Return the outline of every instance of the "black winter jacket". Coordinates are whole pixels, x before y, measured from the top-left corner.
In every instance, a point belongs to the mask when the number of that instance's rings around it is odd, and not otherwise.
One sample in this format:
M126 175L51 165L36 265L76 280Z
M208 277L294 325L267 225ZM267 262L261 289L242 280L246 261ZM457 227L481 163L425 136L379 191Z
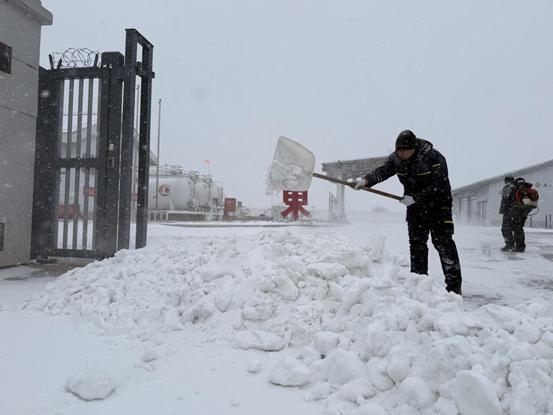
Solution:
M515 196L517 189L517 185L512 182L506 184L502 189L501 196L501 200L499 212L501 214L506 214L512 209L515 204Z
M390 155L384 165L365 176L369 187L381 182L396 174L404 187L404 194L412 196L416 202L415 206L422 207L451 208L452 204L451 186L448 177L448 171L445 157L433 147L431 142L418 138L415 153L409 160L402 161L395 152Z

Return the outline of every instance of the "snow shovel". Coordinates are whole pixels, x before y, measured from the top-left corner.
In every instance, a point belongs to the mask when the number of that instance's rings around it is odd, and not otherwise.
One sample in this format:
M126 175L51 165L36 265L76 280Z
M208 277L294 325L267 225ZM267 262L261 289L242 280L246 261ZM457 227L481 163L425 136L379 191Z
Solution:
M309 187L313 177L354 188L356 183L327 176L314 172L315 162L315 157L312 152L300 144L288 138L281 136L278 141L271 166L268 176L267 183L270 190L275 191L280 191L284 190L293 191L306 191ZM366 187L360 189L399 201L402 197L382 191Z

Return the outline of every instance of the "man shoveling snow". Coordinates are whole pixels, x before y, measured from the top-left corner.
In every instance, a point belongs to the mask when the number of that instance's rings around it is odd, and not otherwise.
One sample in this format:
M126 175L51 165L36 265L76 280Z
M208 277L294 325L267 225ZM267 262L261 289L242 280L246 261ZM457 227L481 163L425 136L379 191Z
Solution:
M362 178L357 179L355 189L359 190L364 187L370 187L387 179L396 174L404 187L404 197L399 201L407 207L407 218L410 249L411 271L418 274L428 274L428 254L427 241L430 233L434 245L439 254L442 267L445 277L446 287L448 291L460 294L462 281L460 264L457 249L453 239L454 227L452 217L452 198L446 161L444 156L434 148L430 142L416 137L412 131L406 130L400 133L395 142L396 151L389 156L385 164Z

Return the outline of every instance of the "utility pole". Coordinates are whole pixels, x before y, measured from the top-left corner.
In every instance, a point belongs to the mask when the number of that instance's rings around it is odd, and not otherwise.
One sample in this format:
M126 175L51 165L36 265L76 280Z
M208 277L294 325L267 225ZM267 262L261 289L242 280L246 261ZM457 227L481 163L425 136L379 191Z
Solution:
M158 101L158 127L157 148L157 152L156 175L156 193L155 205L156 215L158 214L158 210L159 206L158 202L159 196L159 176L160 154L160 141L161 119L161 106L162 102L161 97Z

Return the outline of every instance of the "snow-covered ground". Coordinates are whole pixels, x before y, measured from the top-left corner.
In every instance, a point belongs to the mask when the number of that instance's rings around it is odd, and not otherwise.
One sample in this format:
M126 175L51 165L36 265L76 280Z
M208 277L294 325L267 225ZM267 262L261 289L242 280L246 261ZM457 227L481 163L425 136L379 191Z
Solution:
M445 292L437 255L431 251L430 277L409 274L406 227L400 215L365 215L342 227L220 227L150 226L148 248L118 253L116 257L68 272L61 277L28 277L34 270L25 266L0 271L0 414L324 414L514 414L553 414L553 232L531 231L527 234L528 251L523 254L499 253L502 242L498 228L458 227L455 232L464 275L463 298Z

